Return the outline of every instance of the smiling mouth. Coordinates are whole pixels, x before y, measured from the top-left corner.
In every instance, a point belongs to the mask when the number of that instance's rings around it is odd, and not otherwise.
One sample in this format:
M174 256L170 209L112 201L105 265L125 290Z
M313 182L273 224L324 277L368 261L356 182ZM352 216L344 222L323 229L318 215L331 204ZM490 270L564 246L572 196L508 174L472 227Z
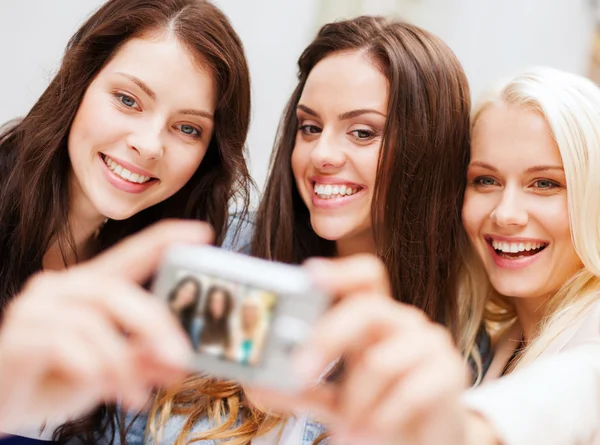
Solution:
M354 195L358 193L364 189L365 187L354 184L346 184L342 183L338 184L324 184L316 182L312 182L313 189L313 193L317 196L322 199L344 199Z
M109 170L122 179L128 182L135 184L144 184L153 181L157 180L157 178L137 174L130 171L116 162L116 161L109 157L103 154L101 154L102 159L105 164Z
M514 260L524 258L531 257L540 253L550 244L546 242L510 242L495 240L491 237L485 237L486 242L491 246L497 255L503 258Z

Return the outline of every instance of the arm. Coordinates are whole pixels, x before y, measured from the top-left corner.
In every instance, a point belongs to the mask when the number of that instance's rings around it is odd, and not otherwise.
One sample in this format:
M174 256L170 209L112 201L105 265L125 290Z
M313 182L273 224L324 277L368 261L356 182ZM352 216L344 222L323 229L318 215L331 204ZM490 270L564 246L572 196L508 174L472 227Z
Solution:
M600 340L583 344L563 353L541 359L529 366L496 381L468 391L463 399L464 405L474 413L479 413L481 422L487 418L488 430L496 430L503 445L516 445L538 443L546 445L563 445L589 443L600 436Z

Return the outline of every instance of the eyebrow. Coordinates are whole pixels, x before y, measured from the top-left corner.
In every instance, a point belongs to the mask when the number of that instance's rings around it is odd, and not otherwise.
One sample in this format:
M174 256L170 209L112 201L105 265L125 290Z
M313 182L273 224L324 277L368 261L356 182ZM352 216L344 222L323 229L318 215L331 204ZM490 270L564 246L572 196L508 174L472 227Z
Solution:
M564 168L562 166L544 165L540 165L538 166L534 166L527 169L524 173L533 173L549 171L554 170L564 172ZM498 170L497 168L487 163L479 161L475 161L470 163L469 167L476 166L484 168L492 171L497 172Z
M124 73L119 72L117 74L122 76L128 79L134 83L148 95L151 99L155 100L156 98L156 93L140 79L134 76Z
M354 118L366 114L376 114L386 118L386 115L374 109L357 109L340 114L338 117L339 120L346 120ZM299 104L297 107L297 109L317 118L320 118L320 116L317 112L305 105Z
M134 83L148 95L152 100L156 100L156 93L147 85L140 79L132 75L124 73L118 72L118 74L128 79ZM210 120L214 120L214 115L208 111L188 108L179 111L180 114L187 115L192 115L202 117Z

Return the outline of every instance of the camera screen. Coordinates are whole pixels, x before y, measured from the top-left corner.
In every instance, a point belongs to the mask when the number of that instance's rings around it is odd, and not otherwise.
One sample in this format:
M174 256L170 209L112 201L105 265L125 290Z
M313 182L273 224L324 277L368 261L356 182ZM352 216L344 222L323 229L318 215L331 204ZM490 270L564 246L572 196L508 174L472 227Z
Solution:
M174 285L168 295L168 303L189 336L194 349L198 352L212 355L224 360L248 366L257 366L260 362L272 321L277 300L276 294L239 283L225 281L209 276L180 271Z

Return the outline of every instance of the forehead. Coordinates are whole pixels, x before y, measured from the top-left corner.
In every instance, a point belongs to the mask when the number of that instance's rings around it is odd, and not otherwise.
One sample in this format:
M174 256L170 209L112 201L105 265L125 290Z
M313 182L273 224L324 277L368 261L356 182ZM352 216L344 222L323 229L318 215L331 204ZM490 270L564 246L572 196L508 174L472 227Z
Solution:
M471 150L471 159L484 161L496 165L516 168L520 166L527 168L533 165L547 164L562 165L562 160L559 149L552 135L551 130L543 115L536 111L515 105L502 104L491 105L482 111L473 128Z
M209 100L213 100L215 86L212 73L199 63L201 59L192 57L191 52L174 36L150 36L143 38L135 38L128 41L120 48L99 75L123 73L139 78L163 98L171 97L175 100L184 100L186 96L196 102Z
M319 62L310 72L300 100L301 103L305 103L312 108L318 106L322 109L330 109L340 112L361 108L373 108L384 113L386 112L388 93L388 83L386 78L364 52L353 51L336 53L328 56Z

